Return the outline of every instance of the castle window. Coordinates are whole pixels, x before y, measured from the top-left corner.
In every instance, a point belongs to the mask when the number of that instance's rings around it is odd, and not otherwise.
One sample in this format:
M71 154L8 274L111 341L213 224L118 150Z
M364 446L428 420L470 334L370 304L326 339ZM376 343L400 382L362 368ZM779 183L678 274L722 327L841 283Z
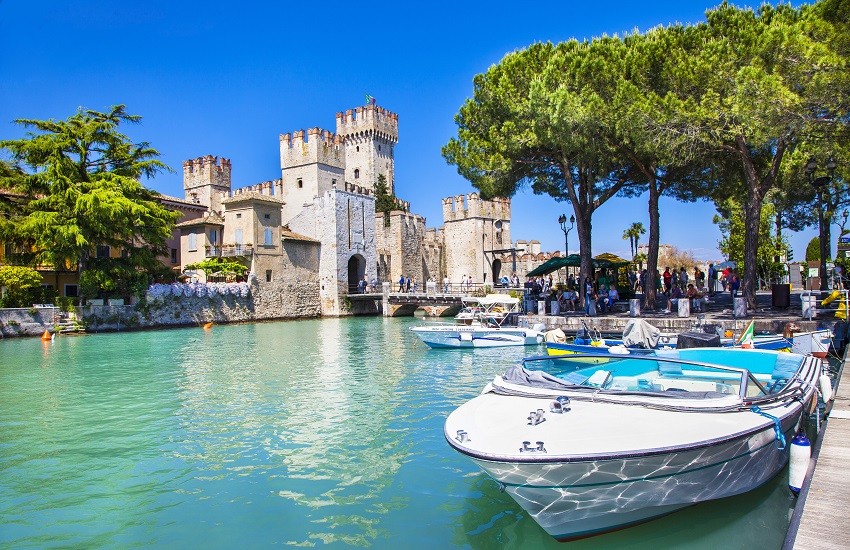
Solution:
M237 213L236 216L237 220L238 219L242 217L242 214L241 213Z
M64 293L65 297L78 297L79 293L78 292L78 285L72 284L64 284Z
M265 228L264 231L264 245L269 246L273 245L272 240L272 229L270 228Z
M378 147L378 151L381 151L381 146L379 143Z
M264 219L270 219L270 214L266 213L268 214L264 214Z
M297 185L299 189L302 188L303 188L303 182L302 178L298 178L297 181Z
M356 146L356 152L359 152L360 150L359 146Z
M337 185L337 181L336 179L332 179L332 187L334 187L334 189Z
M110 258L110 247L107 245L98 245L96 249L96 258Z
M189 251L196 251L197 249L197 236L195 233L191 233L189 234L188 235L188 245L187 247Z
M271 282L272 280L272 270L266 270L266 282Z
M354 172L354 177L355 179L359 179L360 175L360 171L359 169L355 169Z
M235 243L237 246L241 246L244 242L243 237L243 230L241 229L236 229L235 232Z
M178 263L177 252L179 251L175 248L171 248L170 250L171 254L171 263L174 264Z

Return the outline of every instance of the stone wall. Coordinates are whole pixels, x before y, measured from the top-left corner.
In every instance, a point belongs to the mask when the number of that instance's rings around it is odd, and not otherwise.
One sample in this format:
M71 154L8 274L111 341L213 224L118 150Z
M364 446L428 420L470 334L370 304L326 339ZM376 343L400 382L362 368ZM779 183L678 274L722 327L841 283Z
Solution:
M28 336L37 336L42 334L46 330L53 331L54 315L58 308L40 308L10 308L0 309L0 336L5 337Z
M422 216L400 211L392 211L389 216L390 226L384 226L384 218L382 213L378 213L375 217L376 244L378 253L389 259L388 270L386 274L390 282L396 283L402 274L406 277L415 278L420 289L424 289L424 281L431 276L436 280L439 274L439 263L435 266L436 270L431 272L432 264L428 262L424 255L425 251L424 242L426 233L425 220Z
M178 296L172 294L154 297L143 304L123 306L86 306L76 308L76 316L84 324L87 332L95 332L200 325L207 322L226 323L268 320L310 318L320 316L318 285L317 277L306 270L293 268L287 271L287 275L271 282L254 283L250 285L250 293L245 296L229 294ZM46 330L54 332L54 313L57 308L0 309L0 337L40 336Z

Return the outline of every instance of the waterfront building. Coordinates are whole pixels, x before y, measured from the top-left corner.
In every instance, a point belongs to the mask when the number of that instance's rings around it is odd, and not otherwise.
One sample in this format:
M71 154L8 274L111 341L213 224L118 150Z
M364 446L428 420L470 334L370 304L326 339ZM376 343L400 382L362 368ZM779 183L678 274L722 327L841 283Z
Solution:
M443 228L427 228L425 217L411 212L409 202L398 199L398 209L385 213L375 213L375 182L383 175L390 194L395 195L394 147L398 142L398 114L373 104L336 114L336 133L318 127L286 133L279 136L281 178L233 189L231 160L208 155L183 162L185 202L205 208L202 213L183 219L177 225L182 266L217 256L237 257L248 265L261 286L288 277L294 261L299 263L301 284L315 286L323 315L345 315L345 299L364 277L371 283L397 280L402 275L415 279L423 290L426 281L441 281L447 274L452 282L459 282L462 274L471 275L474 283L491 284L505 273L500 255L510 247L510 199L483 200L475 193L443 198Z

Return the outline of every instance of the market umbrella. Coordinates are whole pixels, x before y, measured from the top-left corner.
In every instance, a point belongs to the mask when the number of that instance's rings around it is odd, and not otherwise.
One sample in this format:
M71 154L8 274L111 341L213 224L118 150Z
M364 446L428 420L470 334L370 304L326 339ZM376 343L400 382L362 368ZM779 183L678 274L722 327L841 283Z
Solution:
M558 256L550 259L545 262L527 274L527 276L531 277L543 275L556 271L561 268L572 264L569 263L569 257L566 258Z
M596 267L603 268L617 268L629 265L632 262L610 253L603 253L596 256L593 260Z

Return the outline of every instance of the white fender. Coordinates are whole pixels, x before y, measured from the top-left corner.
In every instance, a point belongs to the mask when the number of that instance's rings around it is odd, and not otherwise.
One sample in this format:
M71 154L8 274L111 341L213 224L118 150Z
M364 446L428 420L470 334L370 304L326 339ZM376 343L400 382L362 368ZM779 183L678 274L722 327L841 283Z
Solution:
M808 468L811 455L811 444L809 440L803 432L799 432L791 441L789 469L789 488L795 493L799 493L805 479Z
M822 397L824 403L826 403L832 399L832 389L831 380L827 374L822 374L819 379L819 384Z

